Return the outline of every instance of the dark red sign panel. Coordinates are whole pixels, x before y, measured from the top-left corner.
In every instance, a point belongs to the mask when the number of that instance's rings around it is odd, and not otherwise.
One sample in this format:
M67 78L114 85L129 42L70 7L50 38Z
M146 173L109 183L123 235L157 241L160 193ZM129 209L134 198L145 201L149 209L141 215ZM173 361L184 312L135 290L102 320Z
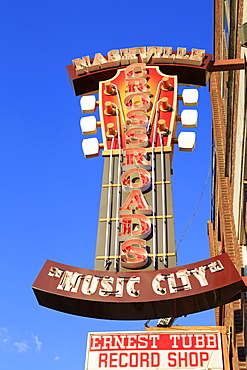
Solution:
M105 319L126 320L151 319L163 317L177 317L209 309L220 306L240 298L240 294L246 288L244 283L227 254L223 254L209 259L184 266L159 270L124 272L103 271L83 269L65 265L48 260L45 264L33 285L33 289L39 303L44 306L60 311L81 316Z
M177 51L172 51L170 47L152 47L150 51L150 55L143 50L145 48L124 49L120 51L114 50L117 54L112 59L112 53L108 52L108 56L104 56L98 53L93 60L89 56L81 58L73 59L73 64L67 66L67 70L71 84L76 95L81 95L91 93L98 90L99 81L108 80L114 77L118 69L132 63L143 62L150 66L158 66L162 73L170 75L177 75L180 83L196 85L202 86L206 86L208 81L210 68L212 64L212 55L208 54L204 54L204 50L192 49L192 53L186 52L186 48L178 48ZM129 57L124 53L130 53ZM80 72L76 67L80 66ZM199 55L194 57L194 53Z

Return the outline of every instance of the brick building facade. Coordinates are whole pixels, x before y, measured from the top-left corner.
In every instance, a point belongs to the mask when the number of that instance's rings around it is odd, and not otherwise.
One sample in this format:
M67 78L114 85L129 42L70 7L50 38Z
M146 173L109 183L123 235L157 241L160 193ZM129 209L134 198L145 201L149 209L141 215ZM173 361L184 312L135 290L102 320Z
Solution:
M210 251L212 256L225 252L230 256L240 274L247 275L247 249L246 245L247 219L246 205L247 197L247 164L246 157L247 153L246 142L246 69L237 70L233 67L217 72L212 72L210 80L210 89L212 105L213 131L213 143L212 147L213 165L212 190L212 205L211 220L208 224L208 230L210 245ZM247 0L215 0L214 27L214 61L247 58L247 50L242 30L247 26ZM228 335L230 370L247 369L247 332L246 316L247 301L244 293L242 299L216 309L216 325L226 326Z

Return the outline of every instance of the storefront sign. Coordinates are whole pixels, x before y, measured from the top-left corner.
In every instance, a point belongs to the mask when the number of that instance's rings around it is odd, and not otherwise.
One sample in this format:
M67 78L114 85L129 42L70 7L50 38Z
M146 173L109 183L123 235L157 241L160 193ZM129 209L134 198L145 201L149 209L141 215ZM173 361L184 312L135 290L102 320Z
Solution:
M221 343L221 334L217 331L175 331L155 332L142 332L88 333L87 356L85 370L93 370L121 368L128 370L135 368L149 370L156 368L160 370L175 369L223 369L223 363Z

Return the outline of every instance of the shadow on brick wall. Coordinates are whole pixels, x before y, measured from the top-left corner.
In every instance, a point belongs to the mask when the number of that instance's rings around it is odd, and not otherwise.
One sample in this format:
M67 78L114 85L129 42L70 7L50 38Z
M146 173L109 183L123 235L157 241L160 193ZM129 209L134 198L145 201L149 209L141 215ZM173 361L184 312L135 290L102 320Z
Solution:
M244 347L240 347L236 348L238 349L238 360L241 362L245 362L246 360L246 352Z
M235 331L236 333L240 333L243 332L243 325L242 314L241 310L234 310L234 321Z

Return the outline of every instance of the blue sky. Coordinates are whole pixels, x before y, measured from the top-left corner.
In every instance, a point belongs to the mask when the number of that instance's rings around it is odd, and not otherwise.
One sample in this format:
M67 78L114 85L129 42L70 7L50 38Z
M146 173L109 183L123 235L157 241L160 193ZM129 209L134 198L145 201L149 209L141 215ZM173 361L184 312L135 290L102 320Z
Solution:
M171 1L134 2L98 1L46 1L1 1L2 18L0 28L2 36L1 51L1 136L1 181L0 188L1 210L1 230L0 234L1 250L0 269L1 291L0 320L0 370L24 369L28 370L51 369L55 366L61 370L71 368L75 370L84 368L87 332L125 330L144 330L144 321L127 322L95 320L73 316L50 310L38 305L32 291L31 286L44 263L48 259L74 266L92 268L96 238L103 158L84 159L81 149L81 143L79 98L75 97L68 81L65 67L75 58L100 52L105 56L109 50L139 46L172 46L174 50L179 46L206 49L207 54L212 52L212 37L213 1L209 0L204 2L175 0ZM175 152L174 162L173 189L176 236L178 242L195 210L206 180L211 159L211 112L208 87L199 89L199 126L195 129L197 136L197 145L194 153ZM178 250L178 264L181 265L208 258L209 252L206 221L210 219L210 184L209 180L199 209ZM214 325L214 315L212 311L177 320L178 325ZM88 190L92 195L89 199Z

